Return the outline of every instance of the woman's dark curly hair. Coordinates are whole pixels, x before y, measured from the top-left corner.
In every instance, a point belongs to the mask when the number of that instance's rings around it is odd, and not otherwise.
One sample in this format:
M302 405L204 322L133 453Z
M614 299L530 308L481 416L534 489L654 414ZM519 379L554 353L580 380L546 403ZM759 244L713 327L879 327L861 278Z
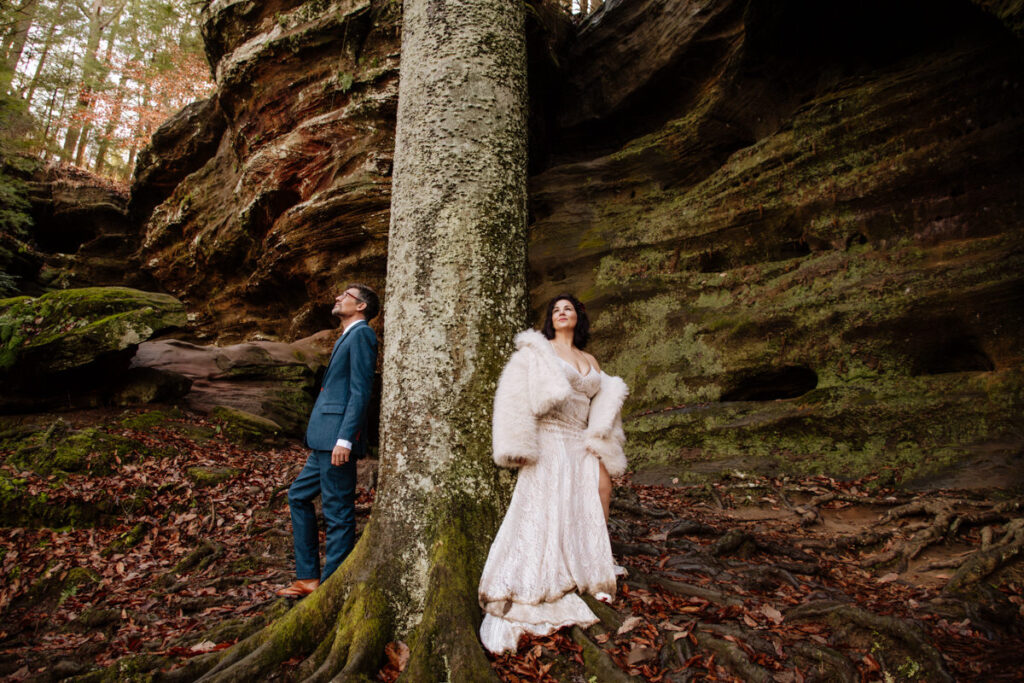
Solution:
M552 319L554 307L558 301L565 300L569 301L575 309L577 316L577 321L573 336L573 345L578 349L584 349L590 337L590 325L584 304L571 294L565 293L558 295L551 299L548 305L542 332L547 339L552 339L556 336Z

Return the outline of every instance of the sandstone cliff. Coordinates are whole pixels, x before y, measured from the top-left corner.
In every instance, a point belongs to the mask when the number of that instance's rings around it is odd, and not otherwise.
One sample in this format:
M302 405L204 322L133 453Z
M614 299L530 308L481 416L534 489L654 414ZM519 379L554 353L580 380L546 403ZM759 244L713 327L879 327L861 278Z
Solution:
M531 15L531 287L536 311L556 291L576 291L595 315L594 354L633 387L627 422L634 465L682 477L703 465L818 470L847 474L954 471L970 463L996 480L1019 465L1021 452L1022 222L1024 215L1024 97L1019 8L1013 2L819 3L802 0L611 0L576 28L541 3ZM391 2L338 0L331 2L212 2L204 35L219 87L213 99L188 109L159 133L133 187L131 211L145 226L140 258L153 277L189 307L195 333L225 341L260 337L294 339L333 325L328 313L331 293L339 282L356 279L383 286L399 48L397 7Z
M329 314L335 289L346 280L361 280L378 287L383 286L398 72L398 6L390 2L335 0L331 2L212 2L207 8L203 30L208 57L216 75L217 89L212 101L192 105L162 127L137 168L132 188L131 214L143 223L144 237L140 257L145 269L190 307L197 335L232 341L254 337L294 339L337 324Z
M560 290L577 290L596 313L595 353L633 387L629 425L635 465L664 463L671 473L686 474L678 462L710 458L740 468L765 466L765 457L791 468L862 474L910 468L920 474L970 462L997 478L1019 465L1024 282L1021 278L1024 206L1022 44L1005 25L969 3L839 4L649 0L608 4L582 27L564 62L565 84L554 117L559 130L550 166L532 178L533 237L530 256L537 302Z

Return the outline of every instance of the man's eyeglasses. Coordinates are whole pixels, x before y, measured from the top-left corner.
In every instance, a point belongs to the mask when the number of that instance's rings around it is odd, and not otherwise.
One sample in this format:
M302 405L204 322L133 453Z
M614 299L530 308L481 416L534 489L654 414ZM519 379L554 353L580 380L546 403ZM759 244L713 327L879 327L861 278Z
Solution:
M364 299L349 292L345 291L341 296L342 299L347 296L352 298L357 301L361 302L366 303Z

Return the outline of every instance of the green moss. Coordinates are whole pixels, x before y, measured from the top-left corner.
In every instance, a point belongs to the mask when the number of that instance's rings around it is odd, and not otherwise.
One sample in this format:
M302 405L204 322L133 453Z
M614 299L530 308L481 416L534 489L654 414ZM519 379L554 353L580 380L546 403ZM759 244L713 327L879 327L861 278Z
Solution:
M63 576L52 569L57 565L53 564L47 567L29 589L28 599L34 602L57 600L58 604L82 590L100 583L100 577L90 569L82 567L73 567Z
M1018 400L1014 393L1020 372L1008 372L996 383L985 373L882 380L876 378L860 385L819 389L800 399L759 403L712 404L704 407L636 417L627 422L628 450L633 468L673 465L683 473L691 464L705 460L724 461L740 458L774 469L798 474L821 473L851 477L882 473L894 481L907 482L958 468L970 461L975 445L1013 438ZM942 420L921 419L922 415L943 415Z
M95 474L110 474L117 459L125 460L139 455L158 456L167 454L164 449L154 449L140 442L92 427L73 431L59 418L44 431L24 439L11 457L11 461L42 474L77 472L88 471Z
M237 476L243 471L241 469L229 467L217 467L197 466L188 468L187 467L186 474L198 487L203 487L214 486Z
M235 408L224 406L217 406L210 412L214 417L223 421L225 435L234 440L249 442L261 442L268 438L281 433L281 426L272 420Z
M140 522L127 531L115 538L102 552L105 557L116 553L123 553L139 544L145 537L150 528L149 524L144 522Z
M233 560L228 566L231 573L239 574L256 570L260 567L261 563L259 558L252 555L246 555L246 556Z
M120 419L119 423L124 427L131 429L143 431L156 426L164 426L172 420L180 419L183 415L180 409L175 406L165 410L152 410L128 414Z
M355 78L350 72L339 71L336 78L337 88L343 93L349 92L352 88Z

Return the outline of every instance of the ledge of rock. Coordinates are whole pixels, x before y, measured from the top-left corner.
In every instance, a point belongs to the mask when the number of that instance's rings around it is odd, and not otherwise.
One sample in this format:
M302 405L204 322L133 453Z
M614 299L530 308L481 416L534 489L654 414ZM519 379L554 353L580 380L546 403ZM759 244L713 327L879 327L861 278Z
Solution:
M268 342L250 342L222 347L198 345L178 340L160 340L141 344L132 362L135 367L166 371L186 377L192 381L191 388L184 400L191 408L223 418L248 435L272 433L279 430L288 435L299 436L303 434L314 399L318 372L325 366L330 354L333 330L292 343Z

